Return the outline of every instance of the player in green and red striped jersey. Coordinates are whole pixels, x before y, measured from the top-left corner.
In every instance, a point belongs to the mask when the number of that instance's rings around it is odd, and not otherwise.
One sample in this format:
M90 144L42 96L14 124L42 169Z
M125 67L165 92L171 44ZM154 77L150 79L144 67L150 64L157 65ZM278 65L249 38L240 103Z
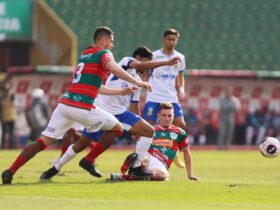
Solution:
M199 178L193 175L192 170L192 161L186 132L182 129L178 127L171 124L173 120L174 116L174 112L173 107L171 103L161 103L158 115L159 121L159 125L155 126L155 134L153 138L153 141L146 155L146 157L142 163L142 167L149 173L154 175L150 178L153 180L162 181L168 179L169 175L168 170L176 154L179 148L184 154L185 165L187 170L188 178L191 180L198 180ZM111 180L141 180L142 177L133 176L124 174L117 174L111 173ZM136 155L129 155L124 164L131 163L130 159L134 159ZM147 180L147 177L144 179Z
M43 132L41 136L31 144L27 145L9 168L2 172L2 184L11 184L13 177L17 170L37 154L58 139L62 139L65 133L77 122L84 126L90 132L95 132L101 129L105 131L104 135L98 140L102 143L100 147L109 147L114 143L115 139L121 135L123 131L123 127L116 118L109 113L95 106L95 99L98 93L115 95L132 93L134 88L122 90L116 90L104 87L102 83L106 78L109 72L115 74L116 76L133 84L137 87L144 87L149 91L152 89L148 83L139 81L135 79L126 72L115 62L112 54L110 51L113 47L114 37L114 33L110 28L102 26L96 29L93 38L94 44L82 52L71 85L65 93L53 113L47 127ZM72 147L71 153L74 156L89 145L81 139ZM49 173L57 173L57 171L52 171ZM104 148L100 148L103 152Z

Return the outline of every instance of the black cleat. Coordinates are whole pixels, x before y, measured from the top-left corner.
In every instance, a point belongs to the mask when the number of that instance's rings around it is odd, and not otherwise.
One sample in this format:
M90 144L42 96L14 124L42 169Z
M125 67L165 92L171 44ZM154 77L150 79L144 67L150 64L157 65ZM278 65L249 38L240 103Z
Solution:
M120 169L122 174L125 174L128 169L132 166L137 159L138 158L138 154L136 153L132 153L128 155L122 165Z
M7 184L11 184L13 177L13 175L8 169L2 172L2 184L5 184L3 185Z
M133 176L140 177L151 177L153 174L145 172L141 166L137 167L133 168L131 166L128 172L128 174Z
M81 159L79 163L80 167L81 167L85 170L89 172L91 175L99 178L103 176L102 175L97 169L96 171L95 165L90 163L84 158L82 159Z
M49 180L54 176L60 172L58 171L54 166L52 167L46 171L41 174L40 179L41 180Z

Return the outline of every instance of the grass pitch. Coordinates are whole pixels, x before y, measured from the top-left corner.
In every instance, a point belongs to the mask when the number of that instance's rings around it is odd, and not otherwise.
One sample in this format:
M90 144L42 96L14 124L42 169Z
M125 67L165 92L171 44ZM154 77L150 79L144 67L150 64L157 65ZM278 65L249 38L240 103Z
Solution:
M98 168L103 174L104 178L99 179L92 177L78 166L78 162L85 153L81 154L63 168L64 174L57 176L50 182L39 182L40 174L51 166L48 162L56 158L60 152L56 150L47 150L38 155L26 165L17 172L11 186L0 186L0 209L26 209L30 210L59 209L111 209L147 210L176 209L211 209L215 210L234 209L254 210L259 209L280 209L280 157L269 159L262 157L258 151L193 151L193 168L194 174L200 177L200 181L189 181L186 177L185 169L180 169L173 165L170 170L171 175L170 181L164 182L110 182L106 181L111 172L119 172L119 165L130 151L121 151L111 150L103 154L98 160ZM20 151L14 151L0 150L0 168L1 172L12 162Z

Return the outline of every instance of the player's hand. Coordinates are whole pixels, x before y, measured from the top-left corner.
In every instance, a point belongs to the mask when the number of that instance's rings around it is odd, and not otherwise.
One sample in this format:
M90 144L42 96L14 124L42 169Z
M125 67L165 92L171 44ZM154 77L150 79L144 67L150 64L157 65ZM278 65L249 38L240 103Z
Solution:
M138 81L136 85L139 87L142 87L147 89L148 92L151 92L152 90L151 85L149 83L140 81L139 82Z
M189 175L188 178L190 180L196 181L200 180L200 178L192 175Z
M133 93L139 89L137 86L135 86L131 87L124 88L121 90L121 94L119 95L125 96L130 94Z
M185 92L183 88L180 88L178 92L178 97L180 101L185 99Z
M167 61L167 65L172 66L178 63L178 62L182 62L181 61L179 57L175 57Z

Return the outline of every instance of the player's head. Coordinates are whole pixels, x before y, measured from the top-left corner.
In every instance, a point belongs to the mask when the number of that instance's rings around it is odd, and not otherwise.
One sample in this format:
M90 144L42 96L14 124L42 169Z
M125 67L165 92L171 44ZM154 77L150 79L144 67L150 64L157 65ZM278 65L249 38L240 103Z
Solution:
M98 44L107 49L111 50L114 46L114 33L111 28L104 26L103 26L96 28L96 29L93 35L93 39L94 43Z
M133 58L134 58L139 61L144 62L144 61L148 61L152 60L152 55L153 57L152 51L148 48L144 46L140 46L142 47L139 47L136 49L135 50L133 53Z
M174 118L174 111L172 103L166 102L165 103L161 103L160 106L158 115L159 121L159 125L163 127L169 127L171 125Z
M179 32L175 29L169 29L165 31L163 35L164 37L164 48L169 50L173 50L175 49L178 42L178 40L180 36Z

